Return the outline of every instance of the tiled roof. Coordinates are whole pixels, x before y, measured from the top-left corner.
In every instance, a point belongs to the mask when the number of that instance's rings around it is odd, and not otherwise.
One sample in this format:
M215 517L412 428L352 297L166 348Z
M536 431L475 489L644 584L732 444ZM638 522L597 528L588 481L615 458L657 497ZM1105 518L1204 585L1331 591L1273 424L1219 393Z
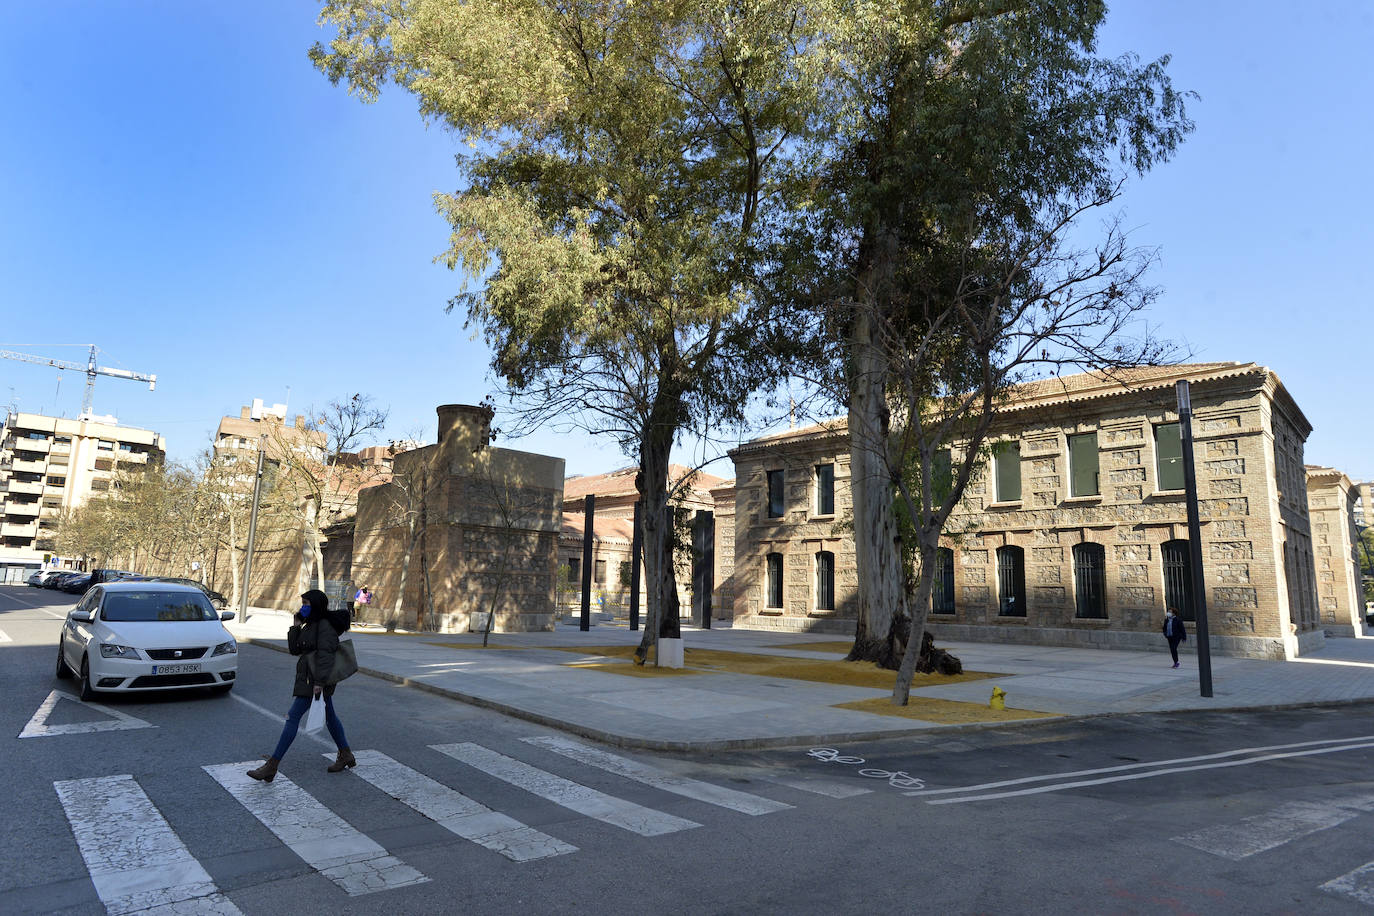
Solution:
M600 542L621 541L627 544L631 543L633 536L633 519L595 516L593 530L594 539ZM579 539L583 537L585 522L585 514L564 512L562 518L561 538L574 537Z
M564 482L564 501L579 499L589 495L601 497L632 496L636 495L635 484L636 467L629 467L603 474L567 478ZM695 490L704 491L720 485L726 479L697 470L693 486ZM692 472L691 468L673 463L668 470L670 480L677 481Z
M1004 407L1013 409L1050 400L1059 400L1081 395L1091 396L1095 394L1112 395L1128 391L1170 385L1181 379L1193 381L1249 374L1263 370L1257 363L1223 362L1207 362L1175 365L1131 367L1112 371L1092 371L1037 380L1014 386L1010 389Z

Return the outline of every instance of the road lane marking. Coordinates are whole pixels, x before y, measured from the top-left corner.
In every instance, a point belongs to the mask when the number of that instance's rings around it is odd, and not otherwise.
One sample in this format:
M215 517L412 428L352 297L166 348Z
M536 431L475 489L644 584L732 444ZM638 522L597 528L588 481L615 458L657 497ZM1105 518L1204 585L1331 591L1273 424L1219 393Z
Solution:
M2 630L0 630L0 642L10 642L12 641L11 637Z
M1352 898L1368 906L1374 906L1374 861L1327 882L1319 886L1319 890Z
M158 726L118 710L91 702L84 702L64 691L52 690L19 734L19 738L49 737L58 735L77 734L130 729L153 728ZM84 709L97 711L110 717L109 719L85 722L48 725L47 721L61 699L76 703Z
M238 908L218 891L210 876L190 852L130 774L53 782L96 890L111 916L148 911L157 907L171 907L176 912L239 914ZM195 900L195 907L173 906Z
M1233 824L1219 825L1172 838L1177 841L1202 851L1235 861L1281 846L1291 841L1338 825L1374 809L1374 795L1333 802L1293 802L1281 805L1266 813L1246 818Z
M793 779L769 777L762 777L768 781L800 790L832 798L841 799L853 797L864 794L870 794L873 790L859 786L822 780L806 779Z
M361 778L457 835L518 862L577 852L577 847L534 829L489 808L377 751L356 751L357 766L354 771Z
M274 720L278 725L284 724L286 717L284 713L275 712L251 701L234 692L232 698L251 709ZM324 747L335 747L334 742L325 729L318 733L308 733L298 728L297 739L306 738L314 741Z
M563 807L643 836L655 836L701 826L694 822L619 799L531 766L473 743L464 742L444 745L430 745L433 749Z
M350 825L280 773L270 783L253 780L245 771L260 765L261 760L208 766L202 768L300 858L351 896L357 896L426 882L430 879L390 854L382 847Z
M1125 781L1152 778L1164 775L1198 770L1226 768L1249 765L1276 760L1340 752L1374 747L1374 741L1363 743L1272 754L1239 760L1223 761L1189 766L1158 769L1148 772L1064 783L1005 792L954 798L927 799L927 804L954 804L1030 795Z
M1326 739L1277 745L1245 748L1211 754L1065 772L1045 774L960 787L917 790L904 793L909 796L923 796L972 792L1023 784L1083 776L1121 772L1177 764L1216 760L1266 751L1285 750L1358 742L1374 741L1374 735L1337 739Z
M715 785L679 775L557 736L523 737L524 742L544 748L577 761L662 790L750 815L759 815L792 808L791 805L743 792Z

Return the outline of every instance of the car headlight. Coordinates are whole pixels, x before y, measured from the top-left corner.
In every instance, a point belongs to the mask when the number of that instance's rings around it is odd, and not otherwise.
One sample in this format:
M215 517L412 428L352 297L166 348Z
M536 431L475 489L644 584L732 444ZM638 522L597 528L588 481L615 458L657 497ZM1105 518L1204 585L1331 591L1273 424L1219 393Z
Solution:
M230 641L217 645L212 653L212 657L237 653L237 648L236 644L232 639Z
M101 656L107 658L122 658L138 660L140 657L137 650L132 647L101 643L100 646Z

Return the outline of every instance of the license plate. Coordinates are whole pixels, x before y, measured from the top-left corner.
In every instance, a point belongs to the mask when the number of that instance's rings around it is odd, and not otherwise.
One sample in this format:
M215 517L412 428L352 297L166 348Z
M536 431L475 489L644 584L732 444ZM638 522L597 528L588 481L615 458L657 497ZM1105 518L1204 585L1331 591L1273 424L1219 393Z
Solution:
M201 664L171 664L169 665L156 665L152 667L152 674L157 675L168 675L198 673L201 671Z

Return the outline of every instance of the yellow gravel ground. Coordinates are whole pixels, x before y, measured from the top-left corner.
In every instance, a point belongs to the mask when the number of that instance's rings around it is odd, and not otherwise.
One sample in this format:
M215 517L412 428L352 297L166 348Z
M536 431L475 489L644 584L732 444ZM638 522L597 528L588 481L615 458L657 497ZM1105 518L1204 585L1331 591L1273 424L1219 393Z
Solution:
M633 664L634 645L612 646L592 646L540 647L581 655L581 659L569 662L569 666L635 677L652 678L719 673L733 673L871 688L892 691L897 673L871 664L693 648L684 649L684 669L660 668L651 663L643 666ZM944 724L1009 721L1051 717L1055 714L1012 708L994 711L987 704L911 696L907 706L893 706L886 696L836 705L841 708ZM1002 677L997 673L965 671L959 675L916 674L911 689ZM776 648L846 653L851 645L845 641L785 645ZM438 646L460 649L481 649L481 644L433 643ZM486 647L494 650L532 648L493 644Z

